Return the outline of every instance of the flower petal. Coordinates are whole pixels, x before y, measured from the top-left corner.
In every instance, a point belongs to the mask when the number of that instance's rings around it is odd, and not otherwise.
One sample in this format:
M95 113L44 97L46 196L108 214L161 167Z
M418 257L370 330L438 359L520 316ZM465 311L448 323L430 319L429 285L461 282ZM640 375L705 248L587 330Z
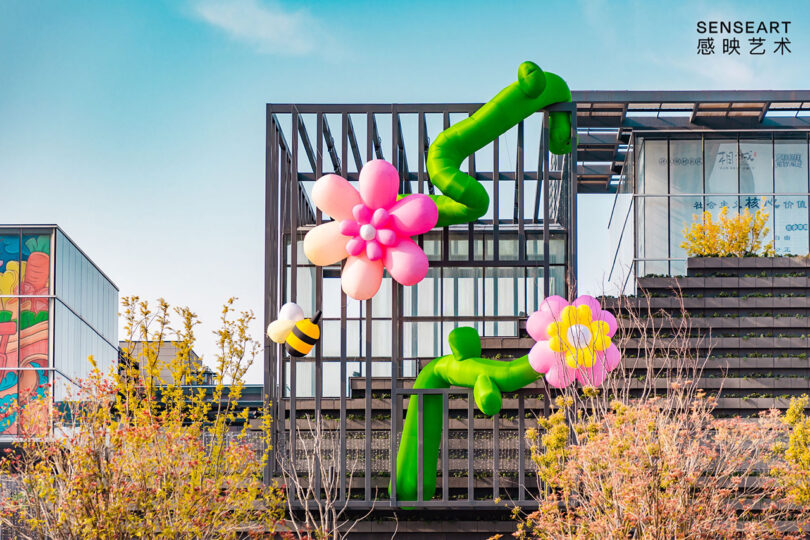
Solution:
M390 247L391 246L395 246L398 242L398 238L395 232L389 229L381 229L377 231L377 239L382 245Z
M596 352L596 363L600 363L604 365L605 369L609 372L615 369L619 364L621 360L621 354L615 344L611 344L606 350Z
M581 368L576 370L576 379L584 386L598 387L605 381L607 374L604 364L597 362L590 368Z
M382 261L370 261L363 253L362 255L349 257L345 265L341 277L342 289L347 295L356 300L367 300L374 296L380 288L384 270Z
M346 249L349 255L354 256L358 255L364 251L366 247L366 243L363 239L359 237L354 237L349 240L346 245Z
M614 315L610 312L606 310L601 310L598 314L594 316L594 320L600 320L606 322L608 326L608 331L606 332L609 337L613 337L618 329L617 321Z
M547 341L538 341L530 350L528 355L529 363L534 370L539 373L547 373L553 364L563 361L560 355L551 350Z
M555 361L545 375L545 379L548 384L556 388L564 388L570 385L575 379L575 370L568 368L563 362Z
M383 260L385 267L394 279L401 284L406 286L413 285L419 282L424 278L428 271L429 265L427 257L420 247L414 242L407 238L401 238L398 244L385 250Z
M399 174L393 165L384 160L373 160L366 163L362 168L359 175L359 191L364 203L372 209L387 208L394 204L398 193L399 185Z
M575 306L588 305L595 319L597 313L602 309L597 299L590 295L581 295L571 303Z
M380 244L373 240L366 243L366 253L370 261L376 261L381 259L383 255L383 251Z
M351 237L355 236L359 234L360 226L355 220L351 219L352 220L345 220L340 222L340 230L341 234Z
M315 205L330 217L340 221L348 219L352 219L352 208L356 205L362 202L360 195L354 187L344 178L334 174L328 174L318 179L315 183L312 190L312 199Z
M346 244L349 238L340 233L340 222L336 221L332 221L318 226L307 233L304 239L303 244L304 252L307 258L314 264L318 266L325 266L334 264L347 257L348 253L346 249Z
M438 210L434 201L426 195L420 194L415 194L405 197L397 202L390 208L391 222L390 227L401 236L409 237L427 232L435 226L438 219Z
M562 298L555 295L544 299L539 309L530 316L527 322L527 331L531 337L537 341L549 339L550 335L548 332L550 324L560 321L562 309L569 304Z

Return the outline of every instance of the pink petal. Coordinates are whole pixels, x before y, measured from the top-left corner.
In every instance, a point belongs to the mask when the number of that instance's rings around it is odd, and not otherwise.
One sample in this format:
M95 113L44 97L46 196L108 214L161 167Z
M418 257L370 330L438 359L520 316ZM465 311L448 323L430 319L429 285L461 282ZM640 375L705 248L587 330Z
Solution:
M607 333L608 337L613 337L616 332L618 327L616 318L612 313L606 310L602 310L593 318L596 320L601 320L607 323L609 329Z
M438 219L438 210L434 201L426 195L420 194L414 194L406 197L395 203L389 210L392 217L390 227L399 235L408 237L424 233L430 230L435 226Z
M345 220L340 222L340 232L345 236L353 237L359 233L360 226L355 220L351 219L349 220Z
M401 238L398 244L385 250L383 260L385 267L394 279L401 284L408 286L413 285L421 281L427 273L429 265L427 257L420 247L414 242L407 238Z
M537 341L550 339L547 333L547 328L551 323L560 321L561 313L564 307L568 306L568 302L564 298L554 295L546 298L542 301L539 310L533 313L529 318L527 322L527 331L531 337Z
M390 217L389 213L383 208L379 208L375 210L372 218L371 223L375 228L380 228L384 227L387 223Z
M375 261L381 259L383 255L383 251L380 245L376 241L372 240L366 244L366 253L370 261Z
M358 237L352 237L346 244L346 249L349 255L357 256L365 250L366 246L366 242L362 238Z
M304 238L303 246L306 257L314 264L320 266L327 266L338 262L348 256L346 248L346 244L349 238L340 234L340 223L336 221L332 221L327 223L320 225L308 232Z
M595 356L596 358L596 363L602 364L607 372L614 370L619 364L621 360L621 354L615 344L612 344L606 351L598 351Z
M360 195L354 187L344 178L334 174L329 174L322 177L315 182L312 192L312 198L315 205L319 208L327 215L335 219L340 221L352 218L352 208L356 205L362 202Z
M587 305L589 306L594 317L601 311L601 307L597 299L592 296L588 295L581 295L572 302L572 305L576 306L583 305Z
M375 295L379 289L382 279L384 270L382 261L370 261L362 254L356 257L353 256L348 258L342 272L341 281L343 291L352 298L358 300L365 300L369 299Z
M562 363L563 359L561 354L556 353L549 348L548 341L538 341L530 350L528 356L529 362L531 366L536 372L546 374L555 363Z
M558 388L564 388L572 384L575 379L575 370L570 368L563 362L558 361L553 363L545 376L546 382L553 387Z
M372 160L365 164L359 173L359 192L366 205L373 209L390 207L396 200L399 187L399 173L393 165L383 160Z
M371 221L372 214L371 210L365 205L361 203L356 205L352 208L352 214L354 218L360 225L367 224Z
M398 240L396 233L389 229L382 229L377 231L377 239L382 245L387 246L393 246L397 244Z
M607 371L603 363L599 362L595 362L592 368L580 368L576 370L576 379L584 386L589 386L598 387L603 383L607 375Z

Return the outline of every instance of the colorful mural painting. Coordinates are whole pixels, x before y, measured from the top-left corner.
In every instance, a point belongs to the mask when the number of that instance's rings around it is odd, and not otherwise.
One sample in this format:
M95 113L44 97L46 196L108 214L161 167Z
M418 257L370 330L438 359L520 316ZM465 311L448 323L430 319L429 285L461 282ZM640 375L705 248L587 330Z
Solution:
M49 300L51 276L51 235L10 234L0 236L0 435L18 435L22 426L35 426L47 421L47 417L39 413L18 413L17 404L23 406L39 397L44 397L48 383L48 372L39 368L49 368Z

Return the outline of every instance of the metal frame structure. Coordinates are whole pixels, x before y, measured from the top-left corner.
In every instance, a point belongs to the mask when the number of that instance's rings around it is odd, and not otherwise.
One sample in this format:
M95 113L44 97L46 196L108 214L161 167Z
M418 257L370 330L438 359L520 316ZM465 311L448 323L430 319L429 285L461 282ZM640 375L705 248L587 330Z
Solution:
M265 287L266 291L265 324L271 321L282 303L297 300L297 268L306 261L299 261L298 244L306 231L324 221L320 211L309 202L306 186L328 170L354 181L363 162L360 150L364 141L366 159L387 159L400 171L400 193L435 193L424 166L429 144L427 117L440 117L444 128L450 125L451 115L471 115L481 104L419 104L319 105L268 104L266 142ZM541 112L516 126L515 169L505 171L500 162L499 138L492 145L492 171L478 171L475 156L468 158L469 175L492 185L492 218L461 226L439 229L417 239L421 247L431 234L440 239L441 251L431 263L432 268L476 267L485 271L500 268L525 269L543 269L543 297L550 295L550 275L555 267L563 269L566 287L574 290L576 271L576 205L577 165L570 155L551 161L548 150L548 115ZM403 399L416 395L420 416L426 394L442 394L445 411L441 461L442 481L439 496L423 501L421 482L418 501L400 501L394 488L390 506L447 507L496 507L493 501L502 495L499 466L500 421L497 415L492 422L493 458L493 480L488 500L476 498L474 442L476 435L472 389L416 390L406 387L403 377L403 325L416 320L432 320L440 317L411 317L403 314L403 287L393 282L390 295L392 354L384 359L372 355L373 300L364 301L360 318L365 332L364 354L353 362L364 362L365 373L364 477L362 485L347 486L346 474L340 474L340 500L362 493L362 499L349 500L349 507L368 508L374 501L372 490L372 395L374 362L390 362L390 434L398 434L403 422ZM281 348L268 340L265 347L264 401L272 403L274 414L273 451L296 457L298 405L301 400L296 394L296 358L286 358ZM451 498L449 461L451 424L450 401L457 395L466 396L467 473L466 498ZM338 427L340 442L340 464L347 463L347 296L340 292L340 318L341 336L339 362L340 393ZM540 121L539 157L536 170L525 169L524 123ZM315 365L314 416L320 417L324 409L324 354L320 343L313 352ZM526 448L519 436L516 491L508 495L519 504L531 504L526 482ZM417 118L416 171L410 171L405 139L415 134L402 130L405 115ZM452 317L455 324L471 319L493 323L511 321L517 333L525 314L514 312L506 316ZM467 258L461 261L448 254L450 235L467 235ZM498 251L499 240L508 236L517 238L518 257L506 261ZM324 300L324 268L315 268L314 307L321 310ZM391 485L396 486L397 436L389 436L388 459ZM526 239L528 234L542 234L542 256L528 256ZM494 253L479 260L474 255L476 242L491 235ZM572 112L572 148L576 148L576 107L569 103L555 105L547 110ZM561 265L551 261L551 238L564 242L566 255ZM525 430L526 397L520 392L516 394L519 434ZM379 127L381 118L391 125L390 153L386 155ZM500 215L500 197L514 198L514 212L505 220ZM353 123L359 118L365 123L365 140L360 139ZM502 193L498 182L514 182L514 193ZM525 201L529 182L537 183L533 201ZM328 118L340 117L337 142ZM279 473L273 458L265 474L268 479ZM306 125L315 119L314 144ZM534 203L534 213L526 219L526 202ZM320 494L320 479L316 473L311 480ZM285 135L283 124L291 126Z

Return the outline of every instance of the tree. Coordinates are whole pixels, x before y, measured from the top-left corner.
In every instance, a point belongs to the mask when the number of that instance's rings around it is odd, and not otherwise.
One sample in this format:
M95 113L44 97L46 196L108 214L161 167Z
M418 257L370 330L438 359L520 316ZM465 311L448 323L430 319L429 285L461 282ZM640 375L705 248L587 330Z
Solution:
M788 434L775 410L758 418L714 418L715 398L702 392L697 386L709 353L698 354L702 337L693 329L681 299L679 317L651 309L649 296L617 300L619 330L614 338L621 351L632 338L639 357L625 359L600 389L567 387L556 400L557 410L547 418L538 418L538 428L527 430L525 435L538 476L538 510L527 514L515 509L518 528L514 536L525 539L566 538L577 539L650 538L790 538L779 522L793 515L785 503L786 490L769 471L781 462L773 450Z
M4 471L18 478L19 491L12 497L4 497L2 520L7 525L24 524L17 534L19 538L123 538L235 538L243 534L272 532L283 518L283 493L276 485L264 485L261 474L268 456L266 448L256 448L248 438L248 410L236 407L243 388L242 377L260 349L246 331L253 316L250 312L235 313L233 298L222 309L213 389L181 387L175 381L201 382L205 368L201 362L194 365L188 361L195 339L196 315L185 307L173 310L181 324L175 331L170 324L171 307L162 299L155 310L135 296L123 300L123 314L128 344L121 353L125 361L120 373L102 374L95 366L88 379L79 382L55 420L53 433L34 433L21 440L2 463ZM174 338L177 353L167 366L161 366L157 355L169 336ZM269 433L270 415L263 416L264 433ZM161 380L161 369L168 368L171 380Z
M350 491L355 473L358 469L358 453L348 456L345 465L341 463L340 431L324 426L326 420L307 416L305 418L306 426L304 430L295 429L296 451L292 456L289 448L278 453L278 460L284 481L289 491L287 502L290 527L299 540L339 540L348 537L354 527L373 512L374 505L360 517L350 515L348 506L349 496L341 496L341 475L345 474L346 492Z
M685 239L681 245L687 252L688 256L700 256L715 257L734 256L738 257L764 255L771 257L774 253L773 242L765 243L769 229L766 225L769 217L768 213L759 209L752 215L747 208L742 212L728 218L728 207L723 206L719 214L719 221L713 221L711 213L707 211L700 216L694 216L695 222L684 228L683 232Z

